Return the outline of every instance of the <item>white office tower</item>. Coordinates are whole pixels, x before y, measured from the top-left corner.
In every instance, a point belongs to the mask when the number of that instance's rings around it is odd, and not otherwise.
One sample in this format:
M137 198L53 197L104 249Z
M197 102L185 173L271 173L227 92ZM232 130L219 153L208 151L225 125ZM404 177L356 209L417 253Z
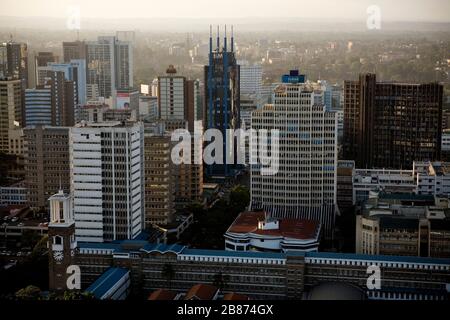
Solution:
M255 95L259 97L261 95L262 79L262 66L259 64L251 64L247 61L239 61L238 63L240 66L240 95Z
M88 123L82 122L70 129L71 192L74 198L74 211L77 241L104 242L122 239L133 239L141 233L144 225L144 169L143 160L144 132L142 123L107 122L97 123Z
M272 175L266 175L262 172L260 164L251 164L251 203L252 209L262 208L269 212L272 217L283 218L301 218L317 220L321 222L326 236L330 236L333 229L335 217L337 178L336 172L337 160L337 116L335 112L327 110L324 105L316 103L323 100L323 93L315 83L304 83L303 77L299 75L283 78L286 83L279 84L275 89L273 105L266 105L261 109L253 112L251 126L259 135L261 129L279 129L279 151L278 172ZM259 151L264 149L273 150L271 144L273 140L268 140L268 144L256 143L255 136L252 136L251 153L253 162Z
M158 77L158 93L160 118L163 120L185 120L186 107L187 101L185 101L186 95L185 96L186 79L185 77L177 75L176 70L172 64L166 71L166 76L162 76Z

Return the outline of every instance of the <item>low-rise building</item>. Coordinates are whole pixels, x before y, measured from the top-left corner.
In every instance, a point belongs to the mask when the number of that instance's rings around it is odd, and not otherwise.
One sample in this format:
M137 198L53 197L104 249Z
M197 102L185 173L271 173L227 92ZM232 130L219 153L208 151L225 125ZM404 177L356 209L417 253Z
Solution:
M96 123L114 121L133 121L137 119L137 111L129 108L116 109L110 108L107 104L94 105L89 105L83 106L79 109L79 113L78 120L81 121L93 122Z
M396 170L374 169L355 169L353 181L354 198L356 203L360 203L368 199L370 191L377 191L403 193L414 193L416 189L415 179L413 170Z
M253 250L283 252L288 250L303 251L317 251L319 246L321 226L319 221L293 218L278 219L270 218L265 211L258 212L241 212L225 233L225 250L248 251Z
M338 163L337 183L338 193L338 203L343 207L348 207L350 200L350 196L347 192L350 186L349 177L353 177L351 186L353 190L352 199L353 203L359 205L368 199L370 192L399 193L404 193L408 194L413 193L421 195L450 196L450 162L435 162L423 161L425 162L414 161L412 170L392 169L363 169L355 168L351 160L340 160Z
M447 198L440 198L435 201L432 195L398 194L381 194L369 200L365 205L361 215L356 216L356 252L364 254L378 254L446 258L450 258L450 212Z
M415 176L417 184L417 194L425 194L440 195L450 197L450 162L414 162L413 169Z
M0 207L4 207L14 205L23 205L27 203L27 189L25 183L22 181L6 186L0 186Z
M48 229L48 223L45 217L41 214L35 212L25 205L11 205L0 210L0 238L4 245L10 245L16 247L17 244L23 240L23 235L28 233L29 234L33 233L39 236L47 235ZM21 243L22 248L26 247L28 244ZM30 246L29 250L32 250Z

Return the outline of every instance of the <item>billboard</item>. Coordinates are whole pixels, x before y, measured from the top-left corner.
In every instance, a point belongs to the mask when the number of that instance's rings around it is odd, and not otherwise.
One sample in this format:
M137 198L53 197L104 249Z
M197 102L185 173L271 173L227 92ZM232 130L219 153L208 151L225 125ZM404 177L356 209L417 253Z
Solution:
M130 108L130 94L128 93L117 93L116 100L116 108L119 109L126 109Z

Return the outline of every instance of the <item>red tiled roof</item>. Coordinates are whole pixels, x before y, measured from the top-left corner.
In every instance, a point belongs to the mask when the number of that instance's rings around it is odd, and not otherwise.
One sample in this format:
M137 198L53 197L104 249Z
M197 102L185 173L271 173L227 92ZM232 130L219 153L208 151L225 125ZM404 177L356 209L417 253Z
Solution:
M175 298L176 294L175 292L168 290L163 289L159 289L155 291L151 293L151 294L148 298L148 300L172 300Z
M184 300L191 300L195 299L200 300L212 300L218 290L215 286L204 284L197 284L192 287L186 294Z
M230 300L239 301L250 300L248 296L242 294L238 294L233 292L232 293L228 293L224 295L223 300Z
M277 236L299 239L308 239L315 238L320 225L319 221L303 219L294 219L290 218L278 220L279 224L279 229L265 230L258 229L258 222L266 220L266 212L262 211L260 212L241 212L239 215L230 227L227 232L236 233L252 233L260 235Z

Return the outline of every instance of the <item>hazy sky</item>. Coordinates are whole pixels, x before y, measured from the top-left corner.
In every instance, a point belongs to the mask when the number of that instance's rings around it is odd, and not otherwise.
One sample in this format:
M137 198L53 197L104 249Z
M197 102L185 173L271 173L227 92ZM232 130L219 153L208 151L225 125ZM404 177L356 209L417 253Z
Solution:
M182 17L189 18L211 18L218 17L222 18L261 17L301 17L305 18L366 20L367 15L366 10L369 5L377 5L381 8L382 19L400 21L440 21L450 22L450 0L295 0L158 0L0 0L1 5L0 16L17 16L66 17L70 6L79 6L82 18L133 18L138 17L147 18L154 17L163 18L167 17L176 18Z

